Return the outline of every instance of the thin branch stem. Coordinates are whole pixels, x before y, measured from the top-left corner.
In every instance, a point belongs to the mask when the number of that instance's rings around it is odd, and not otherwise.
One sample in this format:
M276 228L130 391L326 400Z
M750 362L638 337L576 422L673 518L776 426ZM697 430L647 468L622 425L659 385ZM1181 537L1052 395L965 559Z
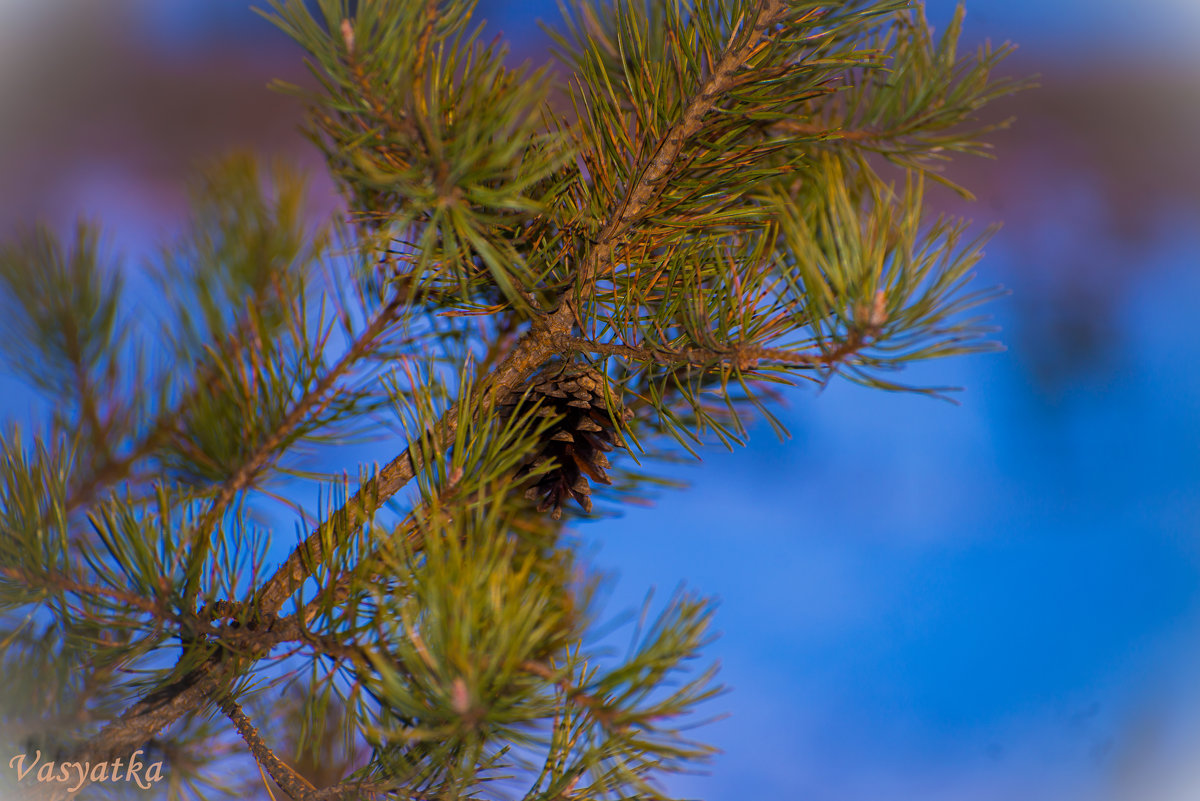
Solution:
M295 801L315 801L318 797L317 788L301 775L277 757L263 739L237 702L227 695L215 699L219 708L231 720L248 747L250 752L257 762L286 793Z
M317 414L332 401L334 384L355 364L368 354L380 336L397 318L401 303L394 301L380 310L337 363L307 392L298 400L291 410L271 433L222 486L198 529L206 538L217 517L237 494L249 486L290 434L312 413Z
M136 594L90 584L77 578L55 572L44 571L37 573L13 567L0 568L0 575L18 582L32 586L50 586L62 591L108 598L165 620L174 620L174 616L170 615L161 605Z

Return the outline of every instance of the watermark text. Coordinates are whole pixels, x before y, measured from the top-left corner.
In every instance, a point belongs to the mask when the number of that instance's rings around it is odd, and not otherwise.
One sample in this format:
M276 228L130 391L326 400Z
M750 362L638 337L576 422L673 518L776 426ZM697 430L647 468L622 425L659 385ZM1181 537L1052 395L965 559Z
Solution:
M18 781L23 781L32 774L37 782L57 782L65 784L72 783L68 790L73 793L89 782L135 782L141 789L148 789L163 778L161 760L148 764L137 758L145 752L140 749L132 753L127 762L120 758L97 763L68 761L60 762L50 761L42 762L42 752L37 750L30 761L28 754L19 754L10 759L8 768L16 770Z

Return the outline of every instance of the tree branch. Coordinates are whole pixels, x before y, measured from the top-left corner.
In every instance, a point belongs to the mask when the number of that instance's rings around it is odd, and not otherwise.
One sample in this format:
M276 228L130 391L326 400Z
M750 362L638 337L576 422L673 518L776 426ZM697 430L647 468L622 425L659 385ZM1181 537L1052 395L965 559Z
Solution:
M699 131L721 94L735 85L735 76L787 10L786 0L762 0L754 24L739 40L733 39L698 93L688 103L679 121L666 132L651 158L611 218L601 230L576 273L576 288L592 283L608 263L624 231L638 219L679 156L686 140ZM84 755L112 754L139 745L189 711L202 707L207 699L221 696L226 685L260 653L239 659L223 648L179 681L146 695L83 747ZM256 595L260 615L275 614L308 577L310 566L325 556L324 541L332 527L360 525L410 481L424 466L411 445L364 485L356 495L315 530L288 557ZM573 331L577 313L570 299L564 296L555 312L537 318L508 355L482 383L485 404L516 390L541 365L558 352L557 340ZM442 449L456 431L463 410L454 405L429 432L435 448Z
M149 455L163 444L175 432L178 419L200 390L216 378L217 370L215 364L210 363L202 366L200 376L183 400L173 408L160 413L145 437L124 456L117 456L107 451L104 460L67 496L66 509L70 511L89 505L102 487L128 478L137 462ZM244 316L238 319L219 350L226 360L236 359L250 339L248 317Z
M132 593L91 584L63 573L53 572L36 573L13 567L0 568L0 574L14 581L31 586L45 586L82 595L89 595L108 598L166 621L171 621L176 618L159 604Z
M333 398L331 390L338 379L367 354L381 335L397 318L402 304L395 298L379 311L366 328L334 366L307 392L298 400L291 410L271 433L222 486L198 529L203 539L202 544L208 542L210 530L216 518L239 491L247 488L287 437L315 409L319 413Z
M316 801L318 794L317 788L292 768L280 760L263 740L257 730L236 701L227 695L215 699L218 706L234 724L255 759L281 788L295 801Z
M642 214L679 157L686 141L701 130L706 115L713 109L721 95L737 85L736 74L758 49L771 27L781 19L787 8L787 0L761 0L754 24L740 41L732 40L699 91L691 98L678 121L666 131L640 176L629 188L617 211L596 237L594 246L580 265L576 280L580 285L593 281L609 261L622 234ZM575 315L565 302L555 314Z
M577 274L577 283L592 282L626 228L636 220L654 193L656 184L665 176L679 155L686 140L700 130L704 117L714 106L719 96L734 85L736 74L786 8L785 0L764 0L753 28L741 43L731 46L719 61L702 89L692 98L678 123L667 131L640 178L629 189L617 212L603 228ZM513 391L539 366L556 352L559 338L568 335L575 325L575 313L569 300L564 298L558 309L534 325L519 341L517 346L490 377L490 393ZM361 522L410 481L420 469L419 459L409 448L391 462L330 520L344 516L346 526ZM327 526L321 526L292 553L260 593L260 604L263 611L277 612L284 600L307 578L306 561L320 559L323 552L321 542ZM459 409L455 407L448 411L433 431L435 446L452 436L457 429ZM363 502L373 496L373 505Z

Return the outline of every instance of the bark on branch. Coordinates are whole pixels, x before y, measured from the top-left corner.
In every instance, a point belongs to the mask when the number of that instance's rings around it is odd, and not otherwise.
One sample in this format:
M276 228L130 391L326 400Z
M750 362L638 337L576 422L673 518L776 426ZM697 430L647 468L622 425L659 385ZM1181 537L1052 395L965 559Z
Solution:
M310 782L288 765L278 758L262 738L239 704L227 695L216 699L217 706L233 723L255 760L294 801L316 801L319 791Z

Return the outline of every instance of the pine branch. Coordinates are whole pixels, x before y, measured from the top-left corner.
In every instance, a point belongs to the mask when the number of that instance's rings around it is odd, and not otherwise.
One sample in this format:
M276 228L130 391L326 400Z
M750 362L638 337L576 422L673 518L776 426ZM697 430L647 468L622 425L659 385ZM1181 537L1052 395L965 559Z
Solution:
M677 125L668 132L653 156L591 248L576 277L577 286L593 281L627 227L634 222L654 193L654 187L671 168L688 138L696 133L722 93L735 84L735 75L760 44L761 40L787 9L784 0L763 0L754 24L740 42L732 42L704 86L690 102ZM535 324L512 352L491 375L487 385L492 397L501 397L517 389L529 375L558 350L559 337L569 334L576 322L576 314L570 301L564 298L557 310ZM380 505L405 486L420 470L420 464L409 448L391 462L338 513L349 527L362 520L353 510L360 509L368 516ZM276 612L283 602L307 577L305 563L321 559L323 529L318 529L290 556L267 584L259 597L264 610ZM448 412L432 433L434 442L445 442L457 428L459 410L455 407ZM373 503L363 506L366 497L373 497Z
M88 583L79 578L44 570L38 573L10 567L0 568L0 574L12 580L32 586L40 586L61 591L107 598L145 612L166 622L178 622L179 618L160 604L141 597L135 594Z
M257 340L253 327L253 316L268 304L266 293L269 283L263 283L247 302L247 311L237 316L213 348L213 358L204 362L182 399L170 409L160 411L148 432L130 448L126 454L118 456L106 448L102 453L103 458L66 498L66 510L71 511L89 506L103 488L129 479L135 466L167 444L178 432L180 419L208 387L221 379L221 365L235 362L243 356L248 346Z
M309 414L319 414L333 399L332 391L337 381L368 354L382 335L398 318L402 305L397 298L380 310L337 363L309 390L299 399L278 425L220 488L198 530L200 538L199 546L201 559L209 547L211 532L221 514L236 495L248 487L284 442Z
M631 185L614 214L600 232L576 276L577 286L590 282L610 265L612 255L625 230L639 218L661 188L661 184L675 165L687 140L701 130L706 117L723 94L738 84L737 74L758 50L771 28L785 16L787 9L786 0L761 0L754 23L733 39L698 92L687 103L680 118L662 137L649 161L640 172L638 180ZM574 314L565 304L556 314Z
M206 708L214 700L236 725L260 764L296 799L337 798L363 791L367 785L347 782L318 792L273 755L229 692L237 678L281 642L299 642L336 658L360 659L356 646L306 629L314 613L332 600L321 595L290 616L279 619L279 612L341 543L337 538L369 522L381 507L428 468L429 455L446 453L459 430L520 389L534 372L557 354L590 352L638 362L687 365L731 364L744 371L765 362L796 368L832 368L849 361L876 338L885 320L879 311L879 295L864 324L849 326L840 341L819 352L800 352L731 338L703 340L703 347L664 348L648 345L629 346L590 340L573 333L587 330L584 299L616 264L620 249L639 225L653 232L662 230L650 222L666 185L681 165L695 160L684 148L716 115L722 97L753 82L747 72L791 7L786 0L760 0L752 19L735 21L730 38L694 92L681 104L675 121L663 129L654 146L628 164L631 179L615 205L597 214L597 229L580 248L586 248L568 274L571 286L551 313L539 312L522 280L500 287L507 297L525 298L533 307L531 324L501 359L497 348L487 357L472 399L461 398L408 443L408 447L363 485L355 495L317 525L258 589L245 607L213 608L203 613L258 621L242 630L198 618L175 622L192 633L206 636L199 665L178 680L145 695L79 749L73 758L96 760L136 748L185 715ZM272 456L306 418L324 408L340 375L366 352L399 311L395 303L378 315L348 354L316 383L221 485L206 514L199 549L209 548L207 536L229 504L270 464ZM419 120L398 120L371 90L369 77L356 60L353 24L340 25L345 54L337 54L361 95L358 109L343 114L363 125L361 103L384 124L413 141L428 140ZM106 461L82 490L83 500L90 498L103 481L127 473L137 459L154 451L160 436L158 425L127 458ZM432 47L434 2L428 2L424 26L419 31L415 63L419 74ZM581 689L561 686L572 702L584 706L605 726L606 707ZM552 683L556 680L547 665L530 662L525 671ZM511 276L488 261L495 283L509 283ZM317 117L333 131L338 125L322 110ZM640 685L626 692L632 698L644 689ZM335 147L352 148L333 136Z
M356 644L313 632L306 627L319 606L317 599L306 606L303 613L280 618L259 616L245 604L221 601L200 610L198 614L177 613L156 599L147 599L134 593L90 583L81 578L51 571L37 573L10 567L2 567L0 576L35 587L87 597L108 599L148 615L160 624L173 624L185 632L187 638L204 637L207 641L244 654L269 652L279 644L287 642L301 643L330 656L364 663L367 658ZM233 620L232 625L215 625L215 619ZM254 615L246 620L239 619L247 615Z
M167 443L178 430L178 421L182 413L195 401L198 394L220 374L217 363L209 363L204 366L184 398L172 408L159 413L146 435L133 445L127 454L119 456L107 451L99 465L67 495L66 510L71 511L90 506L102 488L129 479L135 465ZM225 340L220 352L227 361L239 358L250 339L248 319L243 315L237 322Z
M66 510L71 511L90 506L104 487L120 482L130 476L135 465L161 447L174 432L177 409L159 415L149 433L137 443L130 452L122 456L115 456L110 453L66 498Z
M260 648L252 648L244 655L236 655L227 649L218 649L199 666L177 681L145 696L82 747L75 758L94 761L135 748L186 713L204 706L207 698L217 695L248 666L268 653L270 638L264 637ZM309 575L309 567L324 556L323 542L328 531L335 526L351 526L364 522L389 498L405 486L422 469L420 459L410 447L399 455L291 554L258 593L257 609L263 617L277 613L287 599ZM528 334L491 375L489 390L493 394L513 391L543 362L555 352L550 344L551 332L539 329ZM445 415L432 433L433 442L440 443L452 436L458 424L458 411L455 407Z
M317 801L320 796L317 789L301 775L277 757L265 742L239 704L229 696L225 695L215 700L221 710L233 723L247 745L252 756L266 771L277 784L295 801Z
M560 671L556 671L549 665L539 662L526 661L521 667L525 671L557 686L563 693L569 702L576 704L590 715L607 730L615 730L613 710L604 700L571 683Z
M438 0L426 0L424 11L425 19L417 45L416 72L420 73L428 53L429 47L438 13Z
M102 458L110 458L111 454L107 434L107 426L101 422L94 388L86 366L81 359L76 359L74 367L76 387L79 396L80 412L83 425L89 434L92 447Z
M286 600L309 576L309 566L321 560L325 554L323 543L331 529L347 530L368 520L374 512L412 480L423 468L422 458L410 446L390 462L349 501L294 550L258 594L259 607L265 612L277 612ZM517 390L536 369L556 352L552 342L562 330L536 326L521 338L513 350L482 383L484 390L481 405L491 404ZM436 450L443 450L457 430L461 411L457 405L447 411L428 434ZM551 316L545 325L555 325L561 322Z

